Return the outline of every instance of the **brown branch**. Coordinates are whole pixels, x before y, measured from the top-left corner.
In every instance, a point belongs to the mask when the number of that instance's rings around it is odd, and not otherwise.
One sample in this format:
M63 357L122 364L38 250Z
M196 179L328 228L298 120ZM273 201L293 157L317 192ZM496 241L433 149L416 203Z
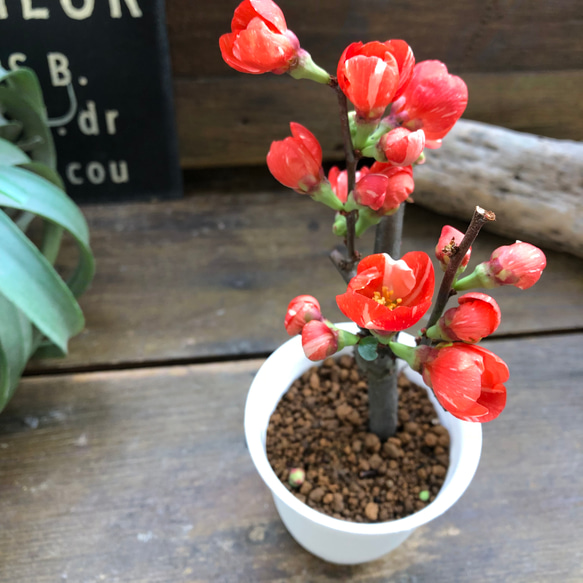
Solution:
M349 193L354 191L356 179L356 168L359 157L355 154L351 137L348 116L348 104L347 99L338 84L337 80L333 78L329 85L336 91L339 108L339 113L347 173L347 192ZM355 228L357 217L357 211L353 211L346 215L347 236L346 234L347 259L351 270L358 261L359 257L355 247Z
M330 254L330 258L332 262L346 283L348 283L356 274L356 268L354 265L347 261L343 254L337 249L334 249Z
M495 214L491 211L487 211L478 206L475 209L471 222L459 246L451 257L447 268L444 274L435 304L426 328L429 328L437 323L443 312L448 301L452 294L452 286L459 268L467 252L475 240L482 226L487 222L496 220ZM422 343L428 344L430 339L422 338Z

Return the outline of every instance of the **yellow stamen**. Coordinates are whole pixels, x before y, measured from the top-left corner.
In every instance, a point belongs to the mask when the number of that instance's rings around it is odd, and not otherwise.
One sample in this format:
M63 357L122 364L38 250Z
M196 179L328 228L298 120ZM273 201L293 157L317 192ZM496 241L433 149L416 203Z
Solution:
M386 286L382 286L381 292L375 291L372 299L391 310L392 310L399 306L403 302L402 298L393 299L394 291L392 290L389 291Z

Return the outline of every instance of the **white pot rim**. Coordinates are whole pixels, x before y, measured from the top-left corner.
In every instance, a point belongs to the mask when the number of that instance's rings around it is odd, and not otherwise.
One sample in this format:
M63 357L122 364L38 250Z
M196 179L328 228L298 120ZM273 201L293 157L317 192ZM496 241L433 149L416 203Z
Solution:
M296 359L299 352L303 355L300 336L296 336L283 344L267 359L258 372L250 388L245 405L245 434L250 455L261 477L274 495L291 508L317 524L343 532L364 535L377 535L410 531L432 520L442 514L456 502L468 487L478 466L482 444L482 430L480 424L462 421L445 412L440 413L443 422L443 414L461 426L462 438L464 445L458 465L463 465L464 472L448 472L446 480L435 500L425 508L404 518L380 523L356 523L334 518L316 511L296 498L282 483L269 464L264 446L265 430L256 426L255 408L265 408L264 399L259 389L266 379L273 375L286 376L285 363L289 358ZM406 374L414 383L423 384L421 376L409 369ZM413 338L405 333L401 333L398 341L414 346ZM336 325L356 333L357 327L352 323L344 323ZM442 408L430 392L429 396L436 408ZM318 366L320 362L312 362L305 359L310 366ZM269 416L276 407L270 407ZM296 378L290 378L290 383Z

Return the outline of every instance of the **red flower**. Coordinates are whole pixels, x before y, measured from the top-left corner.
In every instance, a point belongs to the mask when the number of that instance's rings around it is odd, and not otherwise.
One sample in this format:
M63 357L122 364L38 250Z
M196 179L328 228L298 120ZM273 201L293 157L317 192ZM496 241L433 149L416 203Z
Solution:
M502 411L506 403L506 389L503 383L509 379L509 369L501 358L482 347L468 344L457 343L443 348L420 347L417 351L424 381L432 388L440 404L454 416L465 421L486 422L496 418Z
M461 78L449 74L445 65L439 61L423 61L415 66L411 80L405 89L402 96L393 104L390 114L403 122L403 126L412 130L423 129L428 141L440 140L447 134L465 110L468 98L467 86Z
M405 128L399 127L383 135L379 142L379 146L389 163L396 166L409 166L417 160L423 151L425 144L425 135L422 129L412 132Z
M302 344L304 352L307 358L313 361L322 360L335 353L338 349L338 332L327 326L324 322L317 320L312 320L303 327L302 334Z
M272 142L267 158L267 162L270 172L278 181L286 186L304 194L311 194L324 178L322 167L322 149L318 141L313 134L300 124L291 122L290 126L293 137L288 137L281 141Z
M403 330L415 324L430 307L434 286L434 275L432 263L428 255L422 252L408 252L401 260L395 261L387 254L373 254L363 259L358 266L357 275L349 282L347 292L337 297L337 304L342 312L361 327L382 332L391 332Z
M474 343L491 334L498 328L501 320L501 313L497 302L491 297L485 294L475 292L466 294L458 298L459 307L448 309L440 319L438 325L441 331L441 338L451 341L461 341L469 343Z
M235 10L231 25L232 32L220 37L220 47L223 58L228 65L237 70L245 73L258 74L269 72L280 74L284 73L297 63L300 46L297 38L292 31L288 30L283 13L279 7L271 0L244 0Z
M307 322L314 320L321 320L322 316L319 303L316 298L309 295L300 295L293 299L290 303L287 310L284 323L285 328L289 335L293 336L300 333Z
M388 187L388 181L387 177L381 174L369 174L369 167L362 167L356 174L356 182L354 194L354 199L359 205L368 206L374 210L378 210L383 205L386 191ZM340 171L338 167L332 167L329 172L328 177L331 187L336 196L343 204L347 202L348 194L348 185L347 170Z
M413 170L411 166L402 167L396 166L386 163L375 162L370 169L370 174L384 174L389 180L385 194L385 198L382 207L378 210L378 214L382 216L393 213L409 196L414 190Z
M403 40L392 40L385 42L353 43L346 48L339 61L337 72L338 82L342 90L355 107L358 116L365 119L372 120L380 118L386 108L403 90L411 76L414 64L413 54L409 46Z
M442 229L440 237L435 249L435 254L440 263L444 272L449 264L450 258L463 239L464 235L458 230L446 224ZM471 254L471 246L460 264L460 268L465 269L470 260Z
M348 185L347 170L341 170L337 167L333 165L328 174L328 179L331 185L333 191L342 203L346 203L348 195ZM357 183L362 178L369 173L369 168L365 166L356 172L356 179Z
M540 249L528 243L522 242L517 242L511 245L499 247L492 253L489 261L485 264L488 275L495 285L513 285L523 290L531 287L538 281L546 264L546 257Z

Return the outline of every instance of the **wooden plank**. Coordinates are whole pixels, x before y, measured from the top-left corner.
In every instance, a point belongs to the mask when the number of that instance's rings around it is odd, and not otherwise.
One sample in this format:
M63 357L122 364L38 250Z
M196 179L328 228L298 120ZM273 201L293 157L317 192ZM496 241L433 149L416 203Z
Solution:
M185 168L263 164L271 141L289 136L289 121L296 121L308 127L321 142L326 160L339 160L343 151L337 115L336 97L333 92L319 85L306 81L297 82L286 76L253 76L240 74L236 77L189 79L175 80L175 98L181 162ZM469 87L469 105L464 116L468 119L486 122L512 129L563 139L583 140L583 102L576 97L583 93L583 71L561 71L560 72L464 73L463 77Z
M583 66L583 53L581 45L581 9L577 0L563 0L559 2L504 2L473 0L450 0L445 11L442 5L431 0L419 0L415 2L388 2L381 0L361 0L357 3L346 0L279 0L289 28L296 33L303 47L310 52L318 64L333 72L344 48L351 42L403 38L412 45L418 60L437 59L444 61L455 71L532 71L578 69ZM202 9L188 0L167 0L168 27L173 67L175 76L212 77L233 74L223 62L218 49L218 36L230 31L230 20L239 0L218 0Z
M583 520L583 450L582 401L575 385L582 376L583 334L490 342L487 346L505 358L511 369L508 407L499 419L486 426L482 459L475 479L462 499L447 514L419 530L389 557L365 566L336 567L311 557L292 540L277 517L269 494L252 466L244 444L242 424L245 394L259 361L27 378L0 420L0 556L2 560L0 579L3 583L113 581L128 583L244 582L415 581L435 581L489 583L493 581L579 583L583 578L579 530Z
M345 319L335 306L335 296L343 291L343 283L327 257L330 250L341 241L331 234L332 211L306 198L284 189L270 192L222 194L206 190L179 201L86 207L98 269L92 289L80 300L87 319L87 329L71 342L71 353L65 360L50 360L34 364L33 369L83 367L265 353L270 352L286 338L282 320L290 299L304 292L318 297L326 316L333 320ZM555 252L548 252L549 267L538 285L524 292L508 287L495 291L504 316L500 334L549 330L583 329L583 313L580 304L583 293L583 260ZM432 253L444 222L463 228L459 221L452 221L411 205L406 216L404 251L416 249ZM475 263L487 259L494 248L510 240L484 233L474 247ZM75 250L69 245L63 257L63 266L74 264ZM367 234L360 249L370 253L373 233Z

